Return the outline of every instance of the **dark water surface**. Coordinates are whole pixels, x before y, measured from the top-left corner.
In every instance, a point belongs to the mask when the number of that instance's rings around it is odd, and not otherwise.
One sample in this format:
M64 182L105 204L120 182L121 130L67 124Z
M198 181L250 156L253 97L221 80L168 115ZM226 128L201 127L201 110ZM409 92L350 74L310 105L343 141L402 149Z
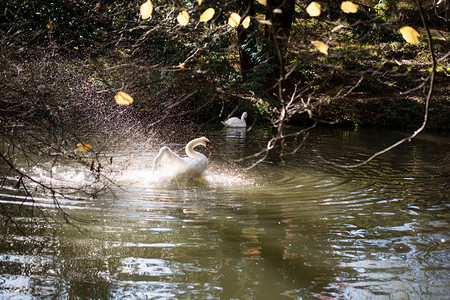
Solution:
M302 145L302 136L285 144L283 157L278 150L269 155L268 159L248 171L244 169L251 161L237 162L233 161L256 152L267 144L268 130L254 129L248 133L217 128L199 134L207 136L217 149L211 153L209 182L171 186L155 184L149 169L155 153L135 153L131 165L116 178L121 187L96 199L83 197L60 200L61 208L74 217L98 221L81 224L85 232L66 225L55 231L50 225L55 222L38 214L17 219L26 233L13 226L1 226L0 259L0 298L23 299L51 298L142 299L448 299L450 283L449 219L450 140L448 136L425 134L364 166L353 170L340 169L327 163L323 159L345 164L355 163L403 137L403 133L381 130L360 130L356 132L341 129L315 128ZM1 206L12 211L31 210L37 206L44 211L54 211L53 199L45 195L35 198L33 205L13 192L14 187L4 186L0 193ZM74 184L86 180L83 170L74 170L67 166L55 166L53 174ZM118 158L127 156L127 152L112 150L109 154ZM296 154L287 154L299 146Z

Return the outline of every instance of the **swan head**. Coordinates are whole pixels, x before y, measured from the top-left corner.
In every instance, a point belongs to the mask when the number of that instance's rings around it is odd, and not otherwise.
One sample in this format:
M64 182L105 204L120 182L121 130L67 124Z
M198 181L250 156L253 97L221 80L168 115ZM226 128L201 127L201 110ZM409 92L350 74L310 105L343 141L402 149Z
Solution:
M201 145L208 148L214 148L207 138L205 137L201 137L193 140L187 144L186 149L191 148L193 148L197 146Z
M247 118L247 112L244 112L241 117L241 119L243 119Z
M200 141L196 144L199 145L203 145L205 147L209 148L213 148L213 147L209 140L205 137L201 137L196 140Z

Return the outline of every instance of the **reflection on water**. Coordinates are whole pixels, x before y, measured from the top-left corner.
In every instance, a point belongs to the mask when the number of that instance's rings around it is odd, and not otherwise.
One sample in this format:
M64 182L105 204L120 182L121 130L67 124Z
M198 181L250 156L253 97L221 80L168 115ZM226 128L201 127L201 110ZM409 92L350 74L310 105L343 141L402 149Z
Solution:
M296 154L280 157L278 152L252 170L246 171L234 160L253 154L266 144L268 132L261 129L233 132L220 128L207 134L217 150L211 154L210 177L207 182L198 182L185 185L156 185L149 168L152 156L147 153L134 156L134 162L117 174L118 187L96 199L83 197L59 200L61 207L75 217L96 221L83 224L84 232L70 226L64 226L55 231L48 225L55 221L36 212L36 206L45 211L52 208L53 200L46 195L36 196L34 205L25 206L24 199L13 193L14 187L3 187L0 197L2 207L21 212L22 217L16 219L21 226L2 227L0 247L0 298L20 298L49 297L74 298L193 298L280 299L287 298L354 299L374 298L413 299L446 299L449 284L448 207L449 157L447 153L450 141L446 138L427 135L381 157L368 166L353 170L339 170L325 163L322 158L342 163L353 163L364 158L403 135L387 131L352 131L315 129ZM89 179L65 166L57 166L54 172L60 183L69 173L72 181L82 182ZM300 139L286 145L286 152L295 148ZM26 234L18 228L27 228Z

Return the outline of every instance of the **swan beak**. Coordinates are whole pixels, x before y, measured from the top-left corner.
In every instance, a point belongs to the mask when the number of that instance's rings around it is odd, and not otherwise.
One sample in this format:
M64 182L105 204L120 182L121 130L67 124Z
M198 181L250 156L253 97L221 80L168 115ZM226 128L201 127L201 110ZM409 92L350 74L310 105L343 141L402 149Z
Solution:
M206 142L206 147L209 148L214 149L213 145L209 142Z

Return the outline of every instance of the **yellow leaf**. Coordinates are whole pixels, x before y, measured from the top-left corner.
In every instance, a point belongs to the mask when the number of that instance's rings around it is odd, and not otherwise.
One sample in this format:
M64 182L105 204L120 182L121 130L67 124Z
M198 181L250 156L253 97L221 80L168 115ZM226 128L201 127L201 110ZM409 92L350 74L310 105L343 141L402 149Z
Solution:
M345 13L356 13L358 10L358 5L353 3L354 2L348 1L343 1L341 4L341 10Z
M320 52L326 55L328 55L328 50L329 46L324 43L320 41L311 41L311 42L318 50Z
M273 23L269 20L267 20L263 18L258 18L258 22L261 24L271 26L272 24Z
M308 14L312 17L316 17L320 15L321 13L321 5L319 3L315 2L312 2L307 6L306 10Z
M181 63L179 66L180 69L184 69L185 67L185 63Z
M198 5L200 6L202 4L203 0L198 0Z
M153 7L152 2L149 0L148 1L141 5L140 7L140 11L142 19L147 19L152 15Z
M129 105L133 103L133 98L128 94L122 91L119 91L115 96L115 102L119 105Z
M177 17L177 20L180 25L183 26L187 25L189 22L189 14L185 11L183 11L179 13Z
M332 32L336 32L345 27L344 25L339 25L335 27L330 31Z
M274 15L275 14L282 14L282 10L278 8L277 8L272 11Z
M77 147L78 151L83 152L87 152L91 150L92 150L92 146L89 144L80 142L80 143L77 144Z
M200 17L200 22L207 22L212 19L215 13L215 10L213 8L209 8L205 10Z
M409 26L405 26L400 29L400 32L405 40L409 43L412 44L417 45L419 44L419 40L420 34L413 28Z
M241 18L239 14L235 13L232 13L229 18L228 21L228 25L232 27L236 27L239 26Z
M242 23L242 26L246 29L249 27L250 23L250 17L248 16L245 18L244 19Z
M51 28L51 24L50 26L51 23L48 23L46 26L47 29L50 29Z
M258 0L256 1L262 5L266 6L267 4L267 0Z

